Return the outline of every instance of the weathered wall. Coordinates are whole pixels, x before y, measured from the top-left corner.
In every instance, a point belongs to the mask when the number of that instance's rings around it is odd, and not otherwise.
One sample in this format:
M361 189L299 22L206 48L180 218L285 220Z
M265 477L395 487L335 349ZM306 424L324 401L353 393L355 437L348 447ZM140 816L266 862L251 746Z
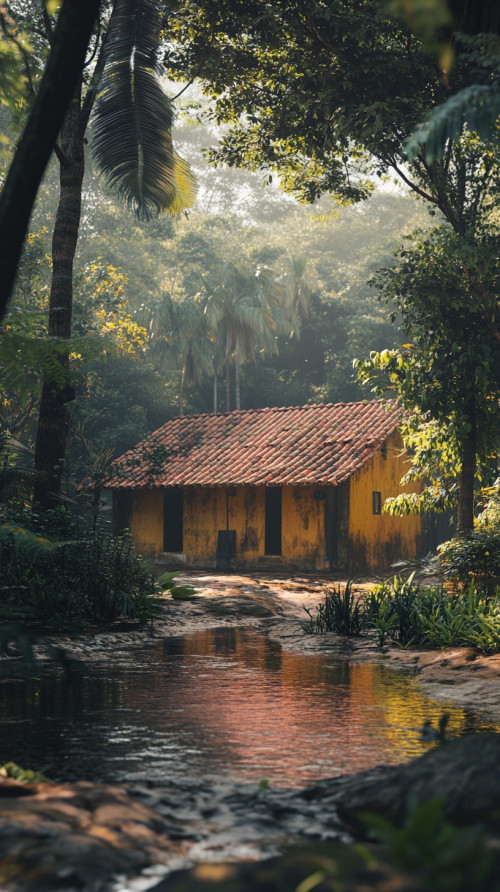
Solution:
M312 570L326 569L325 556L325 526L324 522L325 506L325 500L314 500L314 493L317 488L312 486L296 487L283 487L282 494L282 563L289 566L296 566Z
M282 556L265 556L264 551L265 529L265 491L263 487L234 487L233 494L226 498L226 489L207 490L203 489L185 490L184 513L184 550L191 564L214 566L218 530L232 529L236 531L236 553L234 565L240 567L251 567L267 565L305 565L314 570L318 560L324 568L324 503L313 500L313 487L282 487Z
M314 487L282 487L282 556L266 556L264 552L265 530L265 491L263 487L235 487L228 497L224 488L188 488L184 489L183 548L188 565L213 567L215 563L218 531L228 528L236 531L236 553L234 565L240 567L252 567L266 565L282 565L318 569L325 569L324 520L324 502L313 499ZM159 490L133 491L130 529L135 543L140 551L151 554L160 554L163 549L163 492Z
M132 496L132 508L130 520L130 531L135 545L138 550L146 554L154 554L163 550L163 492L159 490L134 490Z
M401 491L413 491L415 486L401 487L400 480L409 468L409 460L402 455L402 441L400 435L395 433L386 441L385 456L383 451L379 451L372 459L350 479L350 496L348 566L349 571L358 573L375 570L387 570L393 562L401 558L411 557L420 551L422 528L422 518L418 516L393 517L388 514L372 514L372 494L375 490L381 493L382 503L388 497L397 495Z

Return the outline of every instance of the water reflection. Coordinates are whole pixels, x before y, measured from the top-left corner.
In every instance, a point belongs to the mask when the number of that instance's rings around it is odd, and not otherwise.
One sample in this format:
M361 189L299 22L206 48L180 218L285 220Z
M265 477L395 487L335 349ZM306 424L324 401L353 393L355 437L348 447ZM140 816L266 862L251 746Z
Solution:
M11 759L28 767L43 767L49 776L60 781L86 778L113 782L134 779L151 779L181 781L224 776L257 783L265 777L274 786L300 786L327 776L363 770L377 764L402 762L425 751L429 745L420 739L419 729L425 719L436 720L445 708L450 714L450 733L456 735L482 728L500 729L500 725L482 722L464 709L426 699L408 675L380 665L347 663L320 655L305 655L283 652L277 643L246 630L218 629L195 633L130 650L126 665L86 665L77 687L51 666L36 679L3 682L0 686L0 764Z

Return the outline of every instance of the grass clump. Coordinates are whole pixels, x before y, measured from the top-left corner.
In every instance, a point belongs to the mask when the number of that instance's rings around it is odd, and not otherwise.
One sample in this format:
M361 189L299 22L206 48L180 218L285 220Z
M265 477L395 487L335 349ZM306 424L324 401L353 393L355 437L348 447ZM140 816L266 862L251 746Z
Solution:
M317 606L315 616L309 608L304 608L309 617L308 621L302 624L303 631L309 634L319 634L329 631L333 631L340 635L350 637L359 636L365 624L365 612L362 604L353 590L353 583L349 580L343 589L340 583L337 589L327 590L324 603Z
M500 585L491 593L471 580L467 588L449 589L442 585L426 587L415 583L413 574L408 578L398 576L379 582L365 598L354 593L352 582L326 594L325 602L315 607L315 612L305 608L310 620L302 624L303 631L309 634L320 634L330 631L349 637L365 634L374 636L378 646L382 647L388 643L402 647L414 646L440 648L461 646L472 647L484 654L500 653Z

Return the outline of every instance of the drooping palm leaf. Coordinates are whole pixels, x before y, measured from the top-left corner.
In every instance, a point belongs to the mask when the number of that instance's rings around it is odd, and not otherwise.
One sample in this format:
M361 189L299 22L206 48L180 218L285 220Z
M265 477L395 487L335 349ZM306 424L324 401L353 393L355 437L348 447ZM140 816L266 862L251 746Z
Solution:
M93 118L93 150L99 169L141 217L147 217L162 212L177 214L192 204L195 196L195 181L187 164L174 152L171 134L173 119L172 103L160 85L157 58L160 21L158 6L155 0L116 0L108 32L105 69Z
M407 141L405 148L409 161L413 160L423 147L426 162L430 164L443 156L448 140L455 140L460 136L465 128L476 132L485 140L496 137L495 129L500 113L500 84L483 85L478 83L466 87L435 108Z

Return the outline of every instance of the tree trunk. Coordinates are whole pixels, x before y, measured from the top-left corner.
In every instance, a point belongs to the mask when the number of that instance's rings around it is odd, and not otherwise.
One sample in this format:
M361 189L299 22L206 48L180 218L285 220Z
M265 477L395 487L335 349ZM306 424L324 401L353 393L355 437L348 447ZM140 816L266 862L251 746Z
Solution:
M218 379L217 374L214 375L213 396L213 413L216 414L218 413Z
M81 212L82 187L84 172L84 127L81 117L80 88L68 109L64 119L60 140L60 193L52 240L52 256L53 266L51 287L48 332L49 336L67 339L71 337L73 289L73 264L77 243ZM74 389L70 383L68 353L59 358L66 383L60 383L47 378L43 383L35 452L35 467L39 475L35 485L34 501L44 509L54 507L60 500L61 482L68 430L68 416L67 403L74 398Z
M226 410L228 413L231 409L231 392L230 383L231 385L230 376L230 360L231 354L229 332L226 338L225 368L226 380Z
M241 407L240 382L240 366L238 361L236 358L235 367L235 406L238 411Z
M475 414L475 404L473 399L469 405L468 420L471 429L462 441L462 466L459 483L458 519L457 528L458 535L465 536L472 532L474 525L474 490L476 466L477 444L477 436Z
M187 360L185 359L183 366L181 378L181 382L179 398L179 416L183 416L184 412L184 399L185 395L186 375L186 366Z
M81 78L88 44L101 4L100 0L66 0L62 6L55 31L51 52L38 92L22 136L14 155L0 198L0 319L4 314L16 272L19 258L39 184L52 151L69 103L76 86Z

